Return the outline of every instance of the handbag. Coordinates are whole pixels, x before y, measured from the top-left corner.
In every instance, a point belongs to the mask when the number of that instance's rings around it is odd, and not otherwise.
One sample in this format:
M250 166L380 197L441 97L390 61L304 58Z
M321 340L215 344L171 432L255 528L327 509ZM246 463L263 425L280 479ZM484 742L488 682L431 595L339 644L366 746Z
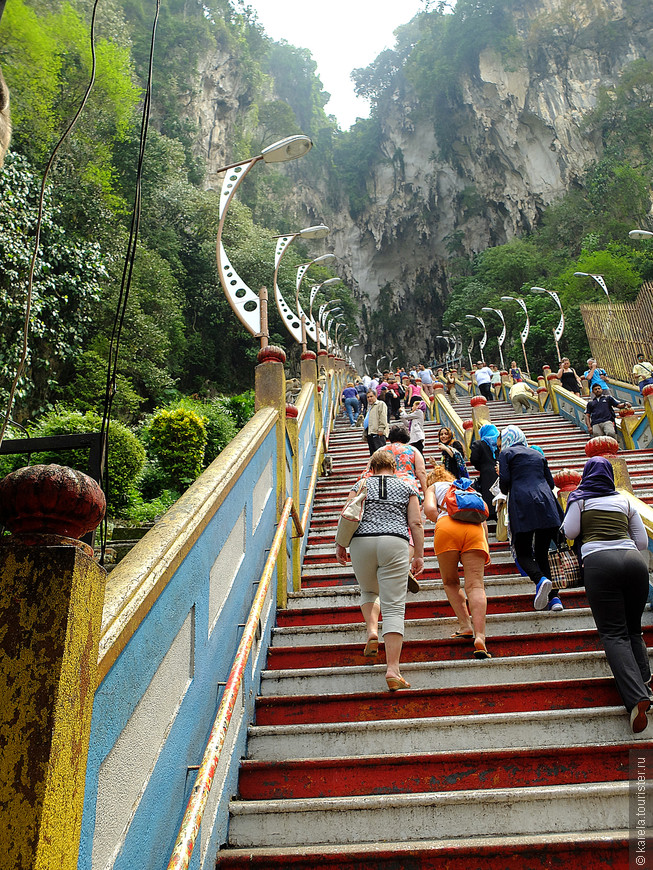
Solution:
M497 516L495 537L498 542L506 542L508 539L508 532L506 520L507 510L507 504L505 500L502 500L496 507L496 512Z
M582 574L582 569L577 554L567 546L566 540L557 544L556 550L549 553L549 561L552 584L554 589L562 589L575 588L584 586L584 582Z
M367 492L367 480L363 479L359 491L352 497L348 500L341 511L336 532L335 543L343 547L348 547L354 534L357 530L364 513L365 503Z

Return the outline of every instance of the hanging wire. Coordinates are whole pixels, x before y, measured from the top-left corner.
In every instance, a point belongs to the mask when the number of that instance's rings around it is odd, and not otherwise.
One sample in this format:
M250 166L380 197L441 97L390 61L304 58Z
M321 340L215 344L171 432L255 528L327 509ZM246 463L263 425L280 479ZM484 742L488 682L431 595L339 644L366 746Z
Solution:
M95 22L99 0L95 0L92 13L90 37L90 43L92 63L90 79L82 100L72 120L55 146L50 156L43 175L40 192L34 247L30 263L28 282L25 314L23 326L23 337L20 361L17 370L10 392L7 409L0 431L0 446L3 441L4 435L10 419L16 390L25 366L29 344L29 331L33 290L33 282L36 262L40 247L40 239L42 224L46 182L59 150L75 126L86 104L95 80L96 68L95 37Z
M160 0L156 0L156 9L152 28L146 91L142 114L136 180L136 185L128 243L123 270L120 289L109 347L107 375L101 431L101 465L105 496L109 499L110 483L108 471L108 437L113 401L116 391L116 382L118 367L120 340L126 312L138 240L141 212L142 174L150 116L154 49L157 24L160 12ZM106 513L101 527L100 564L104 565L108 532L108 519Z

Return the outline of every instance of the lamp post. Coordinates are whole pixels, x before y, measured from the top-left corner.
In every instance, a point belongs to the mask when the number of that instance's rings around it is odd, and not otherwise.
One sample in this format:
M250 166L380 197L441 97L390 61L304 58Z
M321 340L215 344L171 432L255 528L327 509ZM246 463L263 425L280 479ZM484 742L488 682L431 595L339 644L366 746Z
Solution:
M301 344L305 343L302 327L302 323L308 320L297 299L298 313L293 312L281 293L278 286L278 274L281 261L292 242L298 237L309 240L316 240L325 238L329 232L329 228L324 225L315 225L278 238L275 254L275 267L273 281L276 302L279 313L286 327L294 339ZM317 336L312 335L315 341Z
M317 319L313 317L313 305L316 295L322 287L335 285L333 284L341 283L341 278L332 278L313 286L310 293L309 315L308 316L315 329L316 337L317 350L319 353L320 347L320 342L323 341L326 345L326 338L324 334L320 335L320 325Z
M522 297L502 296L501 301L515 301L521 307L525 314L526 318L525 325L520 334L524 359L527 373L530 378L530 371L526 353L525 345L529 334L530 326L530 322L527 307L525 302Z
M501 365L502 370L506 369L502 351L502 347L506 337L507 332L504 315L500 309L489 307L484 307L480 310L488 312L493 312L498 315L502 323L502 330L497 339Z
M630 231L629 232L629 237L634 240L640 240L649 239L653 238L653 232L639 229L635 229Z
M460 365L462 350L462 340L457 331L452 328L455 324L449 324L450 334L454 343L452 359L452 363L455 367L456 364Z
M560 314L560 319L558 325L553 330L554 339L559 363L561 362L561 356L559 346L559 341L564 331L565 324L564 315L561 303L557 293L538 286L531 287L531 292L541 295L545 294L552 298L558 307Z
M475 315L471 315L467 314L469 315L465 315L466 319L472 319L478 321L481 325L484 331L483 338L479 342L479 346L481 359L485 365L484 354L484 347L486 346L487 338L487 331L486 326L484 320L480 317Z
M219 279L229 303L240 321L251 334L260 338L262 348L268 345L267 302L267 289L261 288L260 295L253 291L240 277L227 256L222 243L222 236L227 210L240 184L254 165L260 161L267 163L278 163L296 159L307 153L313 145L309 137L302 135L296 135L278 141L262 151L260 155L222 168L217 171L226 173L222 186L219 203L219 222L216 243L216 254Z
M578 271L573 273L576 277L591 277L601 289L602 289L606 296L608 307L608 317L604 326L604 334L607 334L611 321L612 315L610 294L604 279L602 275Z
M297 267L295 298L297 311L300 317L305 316L299 300L299 293L302 281L306 273L311 266L317 264L323 264L336 259L335 254L331 253L327 253ZM312 304L316 291L315 286L311 292L309 312L306 318L307 330L314 341L317 341L316 329L314 320L312 316ZM316 285L318 289L324 284L330 283L337 283L341 280L338 278L333 278Z
M469 362L470 366L470 371L473 371L472 353L474 345L474 337L472 333L471 338L471 342L467 349ZM465 328L467 325L461 322L456 322L453 324L461 328Z
M334 314L342 311L342 308L335 308L331 309L331 307L334 303L338 306L340 300L330 300L329 302L325 303L320 307L318 315L318 324L322 330L322 335L324 338L327 354L329 351L329 338L327 332L326 320L327 312Z

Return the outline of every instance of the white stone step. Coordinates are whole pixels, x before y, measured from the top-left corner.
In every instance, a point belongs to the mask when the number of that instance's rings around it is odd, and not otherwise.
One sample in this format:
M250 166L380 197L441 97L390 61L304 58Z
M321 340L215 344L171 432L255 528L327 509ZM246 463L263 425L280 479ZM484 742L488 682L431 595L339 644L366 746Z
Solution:
M553 710L422 718L275 726L250 726L247 750L247 758L265 761L282 761L294 758L329 758L377 756L392 754L417 754L445 751L491 751L511 748L609 744L641 739L649 743L653 738L653 728L650 724L642 734L633 736L625 709L617 706L562 710ZM401 696L397 693L397 704L401 704Z
M330 609L358 605L360 592L358 585L335 587L309 588L297 593L288 593L288 607L294 609L304 609L321 607ZM534 591L534 587L530 579L517 574L505 575L492 575L485 578L485 589L488 597L522 594L527 594ZM420 591L414 594L408 593L407 602L435 600L440 601L447 600L441 580L420 580Z
M515 636L526 633L534 635L543 633L595 629L595 624L589 608L573 608L558 613L540 612L495 614L486 618L486 634L490 645L493 636ZM283 627L275 629L273 635L273 646L286 647L323 646L334 644L359 644L363 646L365 642L363 615L360 622L328 625ZM442 618L405 620L405 641L449 639L457 626L457 620L454 616Z
M403 838L411 840L482 836L510 835L611 829L628 827L629 818L628 782L619 782L488 790L470 790L449 792L273 801L231 802L230 845L258 847L271 842L278 846L347 843Z
M561 679L583 679L612 676L603 651L524 656L498 657L481 661L471 658L470 650L470 660L409 663L402 663L401 672L414 689L451 688L476 685L480 682L498 684L523 683ZM268 696L293 696L311 694L338 694L383 691L385 687L385 665L367 665L337 668L287 669L263 671L261 682L261 694ZM491 641L487 646L491 653Z

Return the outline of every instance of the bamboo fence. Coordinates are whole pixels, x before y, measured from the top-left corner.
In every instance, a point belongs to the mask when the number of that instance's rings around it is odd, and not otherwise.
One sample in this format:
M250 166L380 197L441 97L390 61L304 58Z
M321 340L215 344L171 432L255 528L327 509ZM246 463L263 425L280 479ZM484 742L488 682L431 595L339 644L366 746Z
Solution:
M636 301L631 303L581 304L580 309L592 354L600 367L605 369L610 377L626 381L632 383L632 372L637 353L643 353L647 361L653 361L653 281L643 284Z

